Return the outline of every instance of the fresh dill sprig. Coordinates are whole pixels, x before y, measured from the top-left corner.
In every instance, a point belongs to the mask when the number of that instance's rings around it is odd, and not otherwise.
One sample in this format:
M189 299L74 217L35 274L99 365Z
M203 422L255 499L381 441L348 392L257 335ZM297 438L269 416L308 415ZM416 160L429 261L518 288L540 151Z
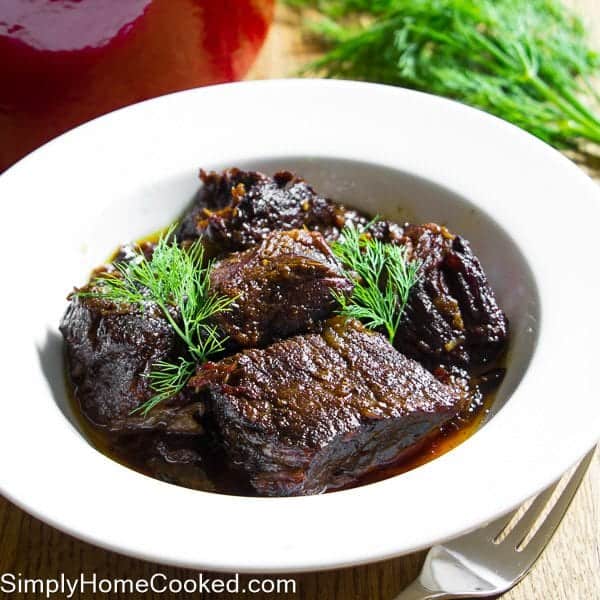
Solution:
M292 0L292 5L313 6L324 16L310 27L331 47L326 54L306 67L305 71L332 77L373 81L408 87L452 98L490 112L519 126L558 148L582 151L586 142L600 143L600 119L596 111L600 97L589 80L600 73L600 55L589 46L587 32L581 20L557 0L378 0Z
M204 249L199 239L185 249L179 245L173 234L176 226L172 226L159 240L150 259L141 254L128 262L116 263L114 272L97 276L89 287L75 293L79 296L101 298L116 304L136 305L143 311L155 305L159 308L175 332L184 342L190 358L180 357L178 365L159 360L153 365L149 377L154 396L133 411L145 415L160 402L179 393L193 372L195 362L204 362L209 356L222 351L226 340L209 320L215 315L228 310L235 299L214 294L210 290L210 274L212 262L205 264Z
M164 400L172 397L182 391L195 370L195 363L184 357L179 357L179 364L171 363L164 361L158 361L153 364L152 369L149 374L150 385L155 394L150 399L133 410L131 414L141 412L144 417L157 405Z
M420 262L408 260L407 248L382 242L373 238L352 224L343 229L339 240L332 244L332 250L347 269L346 274L354 283L354 290L350 297L337 292L332 292L340 307L339 314L360 320L368 327L375 329L384 328L392 343L395 337L412 288L419 280Z

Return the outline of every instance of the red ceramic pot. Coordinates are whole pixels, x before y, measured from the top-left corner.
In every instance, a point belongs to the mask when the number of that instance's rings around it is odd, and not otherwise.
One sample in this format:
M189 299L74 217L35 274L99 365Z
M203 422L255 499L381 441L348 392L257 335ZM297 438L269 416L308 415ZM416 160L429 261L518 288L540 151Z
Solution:
M209 84L233 81L242 78L250 67L264 40L273 16L274 0L0 0L0 172L49 139L91 118L131 103L178 90Z

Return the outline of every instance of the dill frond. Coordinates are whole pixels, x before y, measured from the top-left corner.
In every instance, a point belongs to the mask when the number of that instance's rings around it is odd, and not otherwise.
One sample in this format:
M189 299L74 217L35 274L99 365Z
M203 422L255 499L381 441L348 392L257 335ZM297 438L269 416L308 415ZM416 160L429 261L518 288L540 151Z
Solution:
M363 0L293 0L295 6L313 6L324 16L310 26L331 48L326 54L306 67L305 72L340 78L373 81L408 87L455 99L487 111L519 126L560 149L582 150L586 142L600 143L600 120L596 111L600 97L589 80L600 73L600 55L589 46L587 31L581 20L558 0L379 0L373 3Z
M161 402L178 394L185 388L187 382L194 373L195 369L195 363L183 357L179 357L179 364L162 361L155 362L148 377L150 381L150 385L155 395L132 411L131 415L140 412L144 417L156 406Z
M340 306L339 314L362 321L368 327L374 329L385 329L389 340L393 342L412 288L419 280L420 262L408 260L406 248L384 243L371 237L352 224L343 229L339 240L332 244L332 250L347 269L346 276L354 282L354 290L350 297L334 292L334 297Z

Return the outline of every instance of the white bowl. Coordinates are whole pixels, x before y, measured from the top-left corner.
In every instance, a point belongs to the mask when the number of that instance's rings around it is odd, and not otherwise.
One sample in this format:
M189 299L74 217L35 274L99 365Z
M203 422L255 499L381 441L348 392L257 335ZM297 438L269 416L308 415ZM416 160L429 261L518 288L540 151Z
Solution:
M557 478L600 438L600 404L597 397L596 357L600 326L595 314L599 295L597 225L600 221L600 193L590 179L557 152L511 125L456 103L423 94L382 86L349 82L286 80L226 85L178 93L121 110L82 126L42 147L0 177L3 273L2 314L3 430L0 440L0 486L2 493L29 512L70 534L110 549L160 562L210 569L272 572L330 568L387 558L419 549L476 527L504 513ZM72 422L66 399L58 323L66 305L65 295L120 243L150 232L176 218L197 189L197 169L227 166L295 169L324 193L371 212L403 220L442 222L471 240L511 321L512 335L508 374L489 422L470 439L444 456L404 475L352 490L311 497L267 499L226 496L189 490L145 477L110 460L88 444Z

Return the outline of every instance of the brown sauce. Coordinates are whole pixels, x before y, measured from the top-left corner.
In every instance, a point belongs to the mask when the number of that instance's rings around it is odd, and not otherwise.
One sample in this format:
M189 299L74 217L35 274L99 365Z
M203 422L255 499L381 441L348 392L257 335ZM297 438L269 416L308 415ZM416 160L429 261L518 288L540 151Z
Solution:
M109 458L144 475L188 488L231 495L252 496L256 495L243 474L231 468L221 453L209 445L203 450L201 464L182 464L170 463L155 457L146 459L122 444L111 435L93 426L84 416L72 392L69 396L72 409L85 436L95 448ZM408 472L433 460L452 450L470 437L478 430L489 413L495 398L495 391L486 395L479 405L470 407L469 412L456 417L444 425L435 436L415 446L392 463L374 470L343 489L349 489L373 483Z
M489 413L495 398L495 392L486 395L481 405L472 409L467 415L459 415L444 425L436 436L419 445L408 455L401 456L397 461L382 467L360 478L349 487L351 488L377 482L398 475L405 473L423 465L447 453L461 444L474 434L478 430Z

